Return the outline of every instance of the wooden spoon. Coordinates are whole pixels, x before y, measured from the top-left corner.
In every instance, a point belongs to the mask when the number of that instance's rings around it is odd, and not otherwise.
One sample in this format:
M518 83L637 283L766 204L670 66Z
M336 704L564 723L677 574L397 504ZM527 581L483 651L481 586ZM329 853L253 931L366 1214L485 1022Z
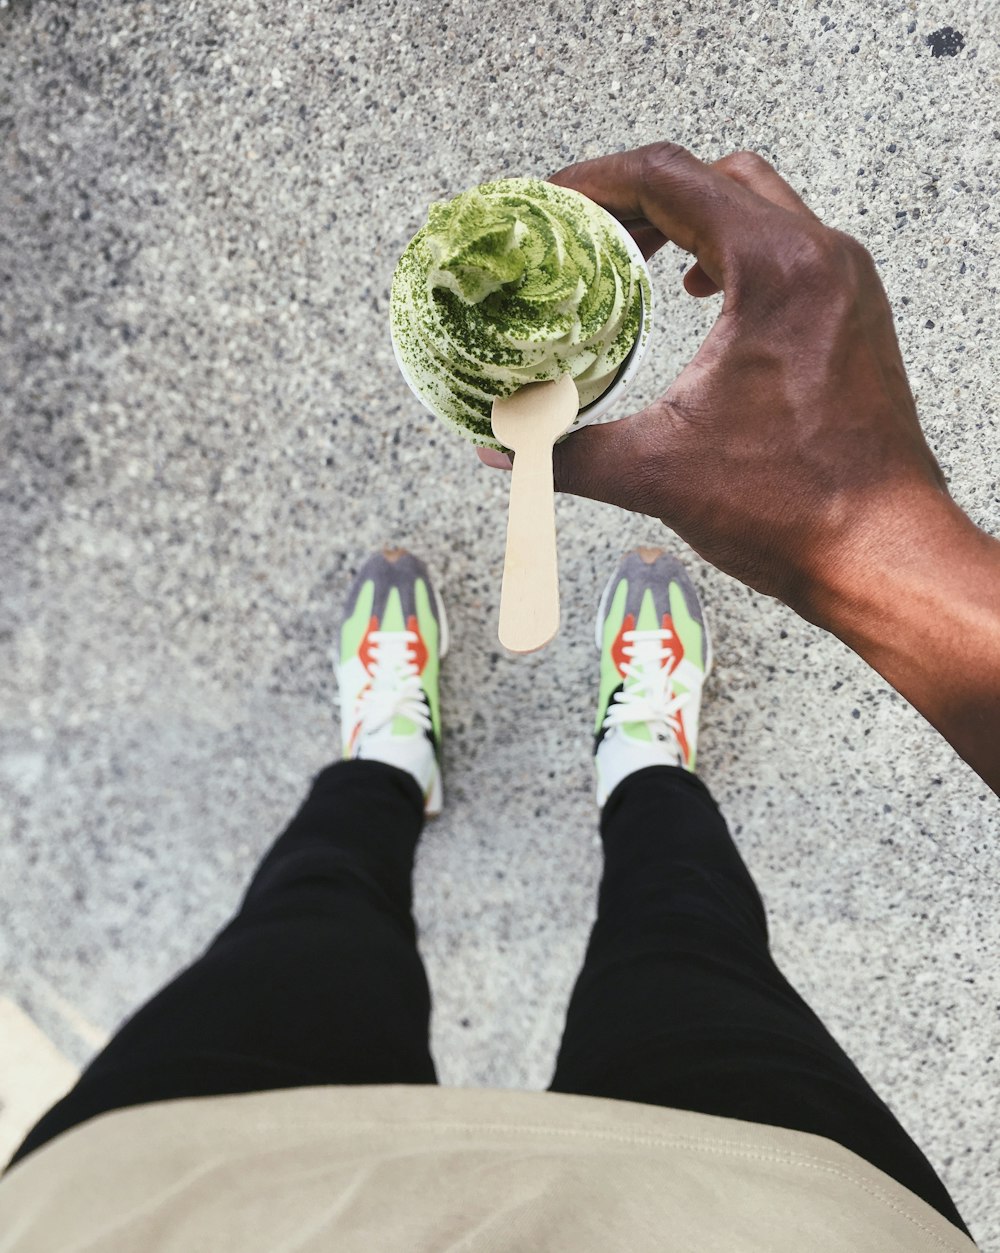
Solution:
M527 384L507 398L495 398L492 408L492 431L497 440L515 453L511 479L507 537L499 616L499 640L504 647L519 654L539 650L556 635L559 625L559 597L555 525L552 451L555 441L569 429L579 412L579 394L573 378L568 373L553 381Z

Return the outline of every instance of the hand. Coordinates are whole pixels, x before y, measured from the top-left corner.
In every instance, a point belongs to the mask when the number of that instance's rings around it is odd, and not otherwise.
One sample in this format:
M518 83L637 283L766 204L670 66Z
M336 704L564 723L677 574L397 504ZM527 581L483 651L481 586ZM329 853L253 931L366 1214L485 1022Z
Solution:
M885 295L870 255L851 237L825 227L765 160L739 152L709 166L672 144L660 144L567 168L553 180L586 193L627 224L647 256L669 239L696 257L683 282L693 297L725 292L720 314L699 351L661 399L629 419L576 431L554 449L556 487L659 517L713 564L834 632L891 683L945 735L967 762L1000 793L1000 543L975 527L950 498L940 470L922 435Z
M710 562L760 591L779 597L816 621L819 591L826 582L863 571L865 553L891 529L918 527L927 510L950 504L943 476L921 432L885 293L870 255L855 239L823 225L768 163L752 153L736 153L708 166L674 144L663 143L569 167L552 178L591 197L628 225L647 256L669 239L698 258L683 280L688 294L701 297L724 291L719 317L698 352L661 399L629 419L577 431L555 449L556 487L659 517Z

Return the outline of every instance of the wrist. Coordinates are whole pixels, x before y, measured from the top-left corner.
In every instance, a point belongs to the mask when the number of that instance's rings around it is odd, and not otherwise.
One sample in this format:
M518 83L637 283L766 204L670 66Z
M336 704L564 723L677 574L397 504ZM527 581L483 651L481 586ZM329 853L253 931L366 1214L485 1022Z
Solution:
M803 583L803 595L791 606L805 618L850 643L849 636L877 636L881 623L905 608L898 600L908 592L922 600L924 588L929 594L942 578L953 576L971 559L975 558L983 541L990 542L944 491L929 484L885 494L865 509L862 519L855 521L842 542L829 548Z
M978 529L944 492L934 492L877 519L848 559L829 564L804 615L833 633L867 662L938 729L973 769L1000 795L1000 542Z

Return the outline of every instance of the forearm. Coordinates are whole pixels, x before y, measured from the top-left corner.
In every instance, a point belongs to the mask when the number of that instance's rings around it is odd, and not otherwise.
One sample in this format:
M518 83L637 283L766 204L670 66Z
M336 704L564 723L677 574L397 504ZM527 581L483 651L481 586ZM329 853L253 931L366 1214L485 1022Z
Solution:
M932 496L873 525L863 552L828 577L808 616L838 636L895 687L943 736L996 793L1000 794L1000 543L976 527L944 494Z

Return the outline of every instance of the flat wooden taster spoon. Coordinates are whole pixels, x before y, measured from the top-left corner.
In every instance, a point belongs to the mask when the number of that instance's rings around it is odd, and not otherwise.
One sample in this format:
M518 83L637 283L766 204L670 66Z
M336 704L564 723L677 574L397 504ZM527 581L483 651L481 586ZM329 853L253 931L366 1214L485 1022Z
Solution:
M559 596L555 526L552 449L557 439L568 431L580 410L579 394L573 378L567 374L556 380L525 385L508 398L495 398L492 408L492 431L497 440L515 453L510 488L508 524L499 618L499 641L511 652L526 653L538 650L552 640L559 628Z

